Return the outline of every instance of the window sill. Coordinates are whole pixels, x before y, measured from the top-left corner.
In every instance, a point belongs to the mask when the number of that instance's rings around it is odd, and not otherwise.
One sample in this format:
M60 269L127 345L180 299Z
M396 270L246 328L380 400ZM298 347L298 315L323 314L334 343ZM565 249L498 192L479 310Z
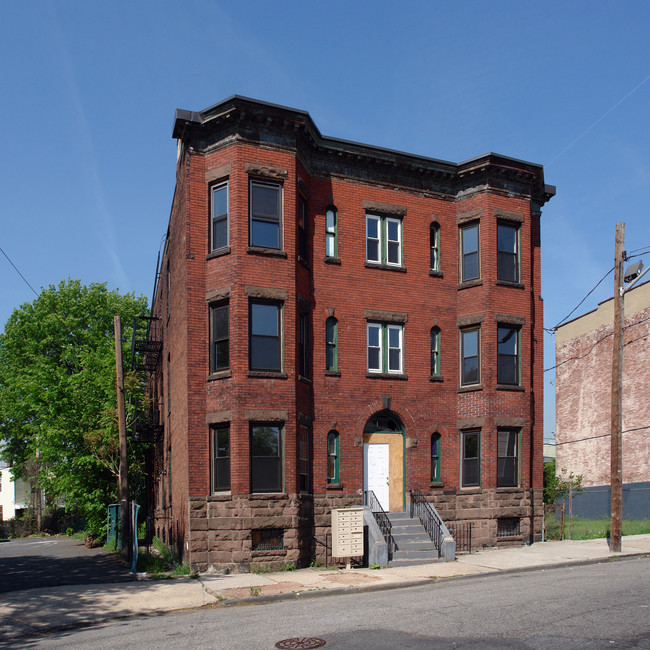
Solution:
M337 257L330 257L326 256L323 261L327 264L337 265L341 265L341 259Z
M482 488L479 486L470 486L466 487L461 487L459 491L459 493L464 495L471 494L478 494L482 493Z
M341 376L341 372L337 370L325 370L324 373L325 376L334 377L339 377Z
M444 482L440 481L432 481L431 483L430 481L429 487L435 488L439 488L444 487Z
M525 387L521 385L498 384L496 386L496 390L503 391L525 392Z
M308 385L312 385L312 380L307 377L300 375L298 377L299 381Z
M232 500L232 495L231 491L225 491L221 492L216 492L208 496L208 502L215 502L228 501Z
M207 254L206 259L207 260L209 260L223 256L231 253L231 249L229 246L224 248L213 251Z
M285 380L289 377L286 373L278 371L270 371L252 370L248 370L247 376L251 378L264 378L281 379Z
M287 254L285 251L278 249L262 247L254 246L249 246L245 249L247 253L256 255L265 256L287 258Z
M371 268L383 270L399 272L406 273L406 268L402 266L396 266L378 263L371 262L365 261L365 268Z
M497 486L497 488L496 489L498 493L515 493L520 492L522 488L519 486Z
M479 286L482 286L483 282L483 280L479 278L475 279L461 282L458 285L458 290L462 290L467 288Z
M458 393L464 393L477 391L481 391L484 389L483 388L482 384L477 384L475 385L465 386L461 387L458 389Z
M403 380L407 380L408 378L407 374L397 373L384 373L366 372L366 378L375 379L386 379Z
M327 489L330 490L342 490L344 486L340 483L328 483L327 485Z
M524 289L525 285L524 284L520 282L516 282L505 280L501 280L497 279L496 281L496 285L499 286L505 286L515 288Z
M438 270L430 269L429 272L429 276L434 277L438 277L442 278L443 276L443 272Z
M430 382L444 382L444 378L440 375L434 375L429 377Z
M207 376L207 381L212 381L229 378L232 376L231 369L226 369L228 370L219 371L211 373Z
M289 496L283 492L279 491L277 492L263 492L257 493L253 492L249 494L249 499L254 500L276 499L281 497L285 499Z

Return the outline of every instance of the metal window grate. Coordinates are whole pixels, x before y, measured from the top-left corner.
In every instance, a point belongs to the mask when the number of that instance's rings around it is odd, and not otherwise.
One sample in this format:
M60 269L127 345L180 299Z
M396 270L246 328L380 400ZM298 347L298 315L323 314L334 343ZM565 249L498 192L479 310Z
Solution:
M284 530L276 528L268 528L266 529L257 529L251 531L252 545L252 551L263 551L284 550L283 539Z
M520 519L515 517L504 517L497 520L498 525L497 532L497 537L508 537L520 535Z

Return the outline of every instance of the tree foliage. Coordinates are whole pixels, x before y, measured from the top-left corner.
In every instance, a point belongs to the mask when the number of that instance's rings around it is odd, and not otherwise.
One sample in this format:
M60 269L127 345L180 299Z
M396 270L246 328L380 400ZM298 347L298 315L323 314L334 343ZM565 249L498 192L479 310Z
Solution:
M106 519L106 506L118 498L119 455L113 318L116 314L122 317L124 340L130 340L132 320L146 311L146 299L107 290L106 284L83 285L77 279L44 289L34 302L23 305L14 311L0 336L0 440L5 441L0 456L14 466L17 475L32 474L36 462L36 485L44 489L49 498L62 498L69 509L76 508L85 517L90 530L100 532ZM142 383L132 376L126 379L127 421L133 418L137 402L142 399ZM142 451L131 441L129 447L129 475L135 478L142 472ZM125 357L124 368L129 367Z
M559 474L556 471L556 464L555 460L544 462L544 476L543 499L544 503L553 504L561 500L568 495L571 490L575 494L585 491L582 485L583 475L576 475L572 472L568 472L566 468L562 468Z

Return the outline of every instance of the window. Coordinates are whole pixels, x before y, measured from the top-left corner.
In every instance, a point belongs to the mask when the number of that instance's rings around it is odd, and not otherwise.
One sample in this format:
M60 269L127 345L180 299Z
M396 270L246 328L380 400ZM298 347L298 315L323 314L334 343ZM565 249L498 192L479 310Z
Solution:
M471 487L480 486L480 432L476 431L470 432L461 432L462 456L462 480L461 487Z
M326 211L326 257L334 258L338 258L338 237L337 224L338 218L336 208L333 206L329 206Z
M229 435L229 425L225 424L211 426L211 445L213 457L212 468L212 491L214 492L230 490L230 458Z
M281 372L281 305L274 303L251 302L249 306L249 330L250 334L249 347L249 366L251 370L272 371Z
M366 231L367 243L366 258L367 262L399 267L402 265L401 252L402 225L401 220L388 217L383 217L372 215L366 215Z
M281 188L280 184L251 180L250 185L250 246L281 249Z
M227 247L229 242L228 223L228 182L213 187L211 193L211 250L216 251Z
M520 536L520 518L516 517L504 517L497 519L497 537L505 537Z
M170 354L168 354L167 365L167 412L168 418L171 414L171 367Z
M307 230L307 200L299 193L298 198L297 232L298 241L297 243L298 255L304 262L308 262Z
M513 282L519 282L519 227L513 224L497 223L497 276L498 280Z
M217 372L229 368L229 304L210 306L210 372Z
M435 271L440 271L440 226L436 223L432 223L430 227L430 270Z
M478 224L474 224L461 228L461 282L480 278L479 243L479 228Z
M251 458L250 469L251 473L250 480L252 493L269 492L282 492L282 464L281 441L281 428L279 424L265 423L250 423L250 442Z
M519 430L515 429L499 429L497 433L497 487L517 487L519 483L518 450L519 434Z
M440 443L441 437L439 433L433 433L431 436L431 482L441 482L440 463Z
M340 479L339 478L339 435L337 431L333 430L328 433L327 440L327 484L338 484Z
M170 264L168 260L166 268L166 322L169 322L171 310L170 305L171 280Z
M512 326L498 325L498 348L497 371L497 384L516 385L520 384L519 373L519 329Z
M255 529L251 531L251 551L265 551L282 550L284 549L283 540L284 530L277 528L269 528L265 529Z
M325 329L326 331L326 370L331 371L338 371L338 324L337 319L333 317L329 317L326 321Z
M299 370L299 376L307 378L309 375L309 322L308 315L304 313L299 313L299 348L298 352Z
M306 426L300 424L299 441L299 463L300 485L300 492L310 492L310 429Z
M461 330L461 386L478 384L480 380L480 357L479 353L480 345L480 328L473 328Z
M367 323L367 366L368 372L377 373L403 373L403 326L399 325L380 323Z
M441 334L440 330L436 325L431 329L430 336L431 358L431 377L438 377L441 375L440 358L440 342Z

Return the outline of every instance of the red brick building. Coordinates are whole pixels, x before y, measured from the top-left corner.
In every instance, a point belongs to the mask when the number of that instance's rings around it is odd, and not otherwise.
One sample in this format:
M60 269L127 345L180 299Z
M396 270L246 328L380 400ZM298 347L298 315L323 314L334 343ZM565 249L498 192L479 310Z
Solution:
M492 153L458 164L322 136L307 112L234 96L201 112L177 110L173 133L178 142L177 182L152 313L162 327L162 352L151 382L156 422L160 422L153 473L155 531L196 568L237 568L253 562L290 561L303 565L324 552L318 541L329 532L331 508L363 503L363 490L373 489L386 510L403 511L413 490L421 490L446 521L474 521L474 543L529 542L540 537L542 505L542 305L540 293L540 212L555 190L544 184L543 167Z
M559 327L556 333L556 466L583 476L583 484L587 490L573 498L573 514L591 518L610 516L611 440L611 391L613 331L613 299L599 303L598 308ZM622 446L623 470L623 518L646 518L650 516L650 501L647 494L650 489L650 454L648 382L650 355L648 340L650 333L650 282L631 288L625 295L622 404L623 424Z

